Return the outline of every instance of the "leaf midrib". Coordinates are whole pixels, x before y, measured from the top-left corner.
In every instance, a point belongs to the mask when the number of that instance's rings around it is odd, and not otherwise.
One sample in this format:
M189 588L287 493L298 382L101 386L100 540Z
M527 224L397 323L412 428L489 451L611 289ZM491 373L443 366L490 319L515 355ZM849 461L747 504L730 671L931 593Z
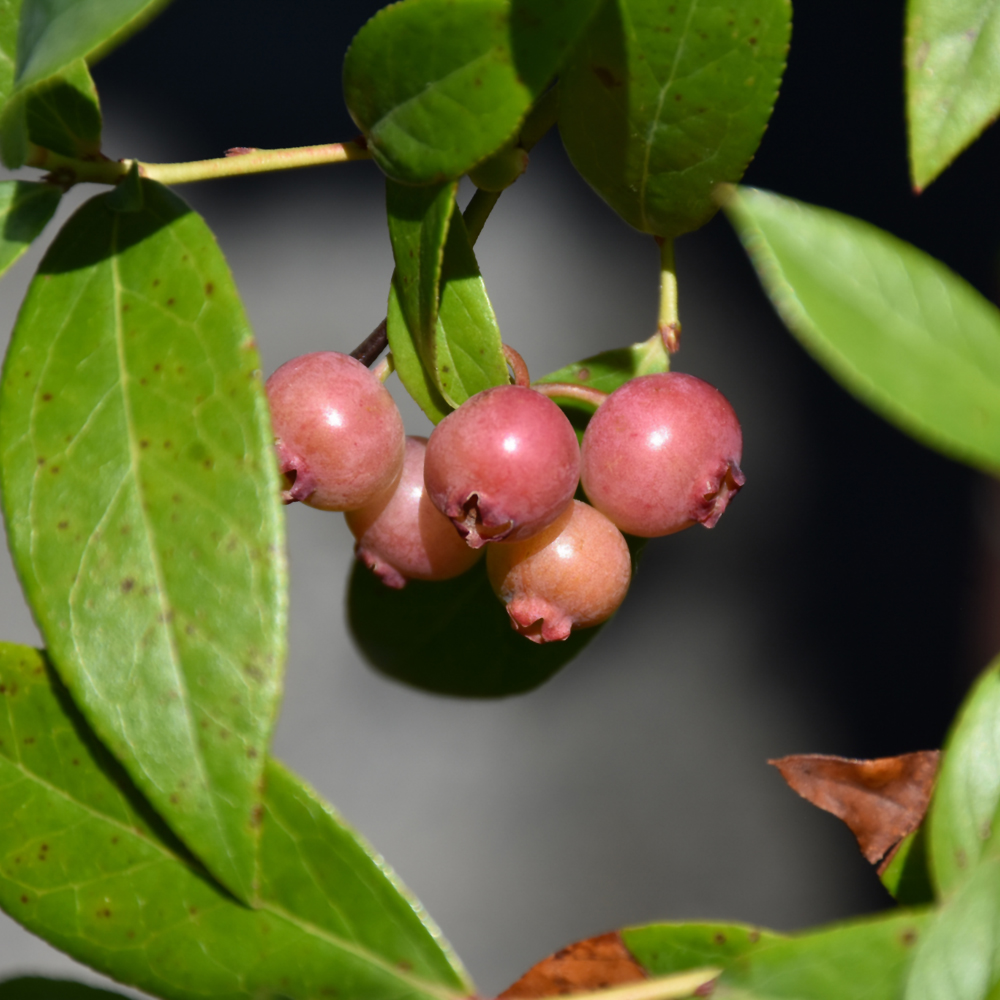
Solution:
M143 532L153 570L164 633L167 639L170 652L169 662L181 693L188 732L188 739L203 788L210 805L217 829L223 830L216 797L213 793L197 732L190 710L191 701L189 687L181 665L181 658L171 620L165 581L153 531L147 514L139 472L141 466L128 387L129 371L127 367L121 318L122 294L123 290L119 272L118 247L120 215L115 212L112 225L110 264L113 292L114 329L123 409L129 453L130 473L134 481ZM227 835L223 833L221 839L232 869L239 872ZM153 785L156 781L144 770Z

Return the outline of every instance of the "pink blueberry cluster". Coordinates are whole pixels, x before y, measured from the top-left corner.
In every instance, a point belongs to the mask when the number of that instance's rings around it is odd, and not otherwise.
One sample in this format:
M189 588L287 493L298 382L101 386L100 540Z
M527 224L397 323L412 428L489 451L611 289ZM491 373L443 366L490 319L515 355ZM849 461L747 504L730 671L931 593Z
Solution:
M494 591L505 604L513 627L535 643L566 639L572 630L606 621L623 600L631 578L630 556L622 531L645 538L667 535L698 523L713 527L745 480L740 468L743 436L730 403L711 385L688 374L666 373L633 378L607 397L590 421L580 446L571 423L550 398L527 386L507 385L479 392L440 422L429 438L406 437L401 416L385 386L362 364L343 353L317 352L291 360L271 375L267 387L286 502L300 501L320 509L344 511L360 557L389 587L402 588L408 579L445 580L468 571L487 549L487 570ZM580 483L590 503L572 499Z

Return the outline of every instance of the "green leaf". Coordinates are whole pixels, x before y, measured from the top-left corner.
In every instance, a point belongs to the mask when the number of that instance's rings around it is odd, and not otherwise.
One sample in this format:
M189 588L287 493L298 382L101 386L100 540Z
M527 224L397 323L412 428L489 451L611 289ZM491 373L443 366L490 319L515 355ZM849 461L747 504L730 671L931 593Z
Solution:
M860 220L754 189L743 189L730 201L729 214L778 313L804 346L846 388L891 423L942 453L990 471L1000 467L1000 311L947 267L908 244Z
M929 913L916 911L897 911L783 939L737 958L722 974L713 997L749 1000L843 1000L850 998L869 1000L900 1000L915 947L927 925Z
M629 347L611 350L568 365L537 380L537 383L565 383L582 386L610 393L633 378L643 375L669 371L669 355L664 346L662 337L657 333L647 340L633 344ZM563 409L578 410L588 418L597 408L587 402L568 397L555 399Z
M348 826L330 806L276 761L268 761L261 853L260 902L265 909L283 913L382 958L392 966L407 970L416 978L467 994L475 991L472 982L436 926L382 858Z
M670 238L698 228L711 218L718 206L713 192L721 182L738 182L758 146L777 96L789 42L791 7L787 0L677 0L668 4L655 0L607 0L583 36L560 77L559 128L569 156L580 173L623 218L637 229Z
M37 977L19 977L0 982L0 1000L122 1000L122 994L92 987L77 982Z
M263 762L280 697L285 646L286 577L277 467L258 356L229 269L202 219L163 186L143 181L145 208L140 212L114 213L107 194L90 200L66 224L42 262L22 308L5 363L0 402L0 485L14 563L56 666L89 721L167 822L223 883L243 899L251 898Z
M33 932L83 962L125 983L169 1000L244 1000L272 997L302 1000L331 995L373 1000L389 997L437 1000L468 992L468 985L442 954L432 928L423 926L411 901L399 894L394 878L312 793L279 767L271 764L262 822L261 883L266 891L260 909L248 909L219 887L186 855L97 740L37 651L5 644L0 651L0 778L4 807L0 811L0 905Z
M75 60L86 57L90 63L105 54L151 20L170 0L22 0L17 42L17 55L14 82L15 89L22 90L59 72Z
M935 898L930 872L927 841L927 825L923 824L898 844L889 863L880 873L880 878L886 889L899 904L906 906L916 906L933 903Z
M928 186L1000 113L1000 0L908 0L905 54L909 147L912 181L918 191Z
M441 395L451 406L457 407L471 396L488 388L508 384L509 378L500 332L461 213L455 206L444 253L440 307L434 338L434 372Z
M97 92L85 62L81 58L69 65L62 72L29 89L26 99L26 123L29 140L37 145L69 157L80 159L93 159L100 153L102 120Z
M728 967L739 957L752 954L782 939L781 935L755 927L737 924L709 923L657 923L622 929L621 934L626 946L636 960L650 976L663 976L703 967Z
M17 51L17 39L20 11L22 0L0 0L0 109L13 93Z
M406 388L435 423L476 392L509 382L500 333L462 216L454 202L454 181L437 187L410 188L387 181L389 223L396 264L387 316L387 335L397 369Z
M982 675L960 709L945 745L927 820L932 876L940 894L950 893L976 867L990 840L1000 805L1000 660L996 660Z
M994 857L983 860L934 915L916 952L905 992L905 1000L985 1000L996 995L994 990L1000 982L1000 858Z
M0 276L4 273L25 251L44 228L55 212L61 197L61 191L53 185L21 181L0 181Z
M456 181L423 187L404 186L387 177L387 217L396 268L393 280L407 326L412 332L419 352L429 369L433 364L433 342L437 321L444 248L455 203Z
M503 606L493 594L486 572L484 559L466 574L446 582L409 581L401 591L388 588L356 560L350 575L347 603L348 625L359 649L377 670L406 684L435 693L468 697L493 698L526 692L541 685L578 654L594 638L602 626L573 632L566 641L538 645L513 632Z
M425 184L458 178L497 150L514 135L533 102L542 94L577 35L596 10L598 0L403 0L380 11L356 35L344 61L344 94L350 113L367 138L375 160L389 176L406 183Z
M453 409L442 397L418 351L415 339L404 316L395 281L391 282L387 308L386 329L388 344L393 356L394 368L407 391L433 423L437 424Z

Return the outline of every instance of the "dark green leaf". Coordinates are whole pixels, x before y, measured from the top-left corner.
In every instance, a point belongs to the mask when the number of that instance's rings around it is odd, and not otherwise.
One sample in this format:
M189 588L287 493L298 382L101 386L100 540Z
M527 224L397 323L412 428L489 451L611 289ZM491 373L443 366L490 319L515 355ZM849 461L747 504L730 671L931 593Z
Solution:
M15 919L73 957L123 982L170 1000L258 1000L263 997L309 1000L326 995L378 1000L386 997L441 1000L471 988L442 954L431 927L423 927L411 902L398 893L394 878L310 791L277 766L270 766L262 825L261 883L266 893L260 909L252 910L235 901L188 858L88 728L41 657L34 650L7 645L0 648L0 778L4 807L0 811L0 903Z
M946 894L952 891L978 863L992 834L994 821L1000 806L1000 661L995 661L984 673L964 702L945 745L927 821L932 875L939 893Z
M1000 113L1000 0L908 0L905 54L909 145L912 180L918 190L928 186Z
M905 1000L985 1000L996 996L995 989L1000 982L1000 857L985 858L932 916L915 955L905 993Z
M61 197L61 191L52 185L20 181L0 181L0 276L4 273L24 252L45 227L57 208Z
M388 175L403 182L423 184L458 178L501 147L516 131L532 104L543 92L575 38L597 7L596 0L404 0L380 11L357 34L344 62L344 94L351 114L366 136L377 163Z
M884 869L880 871L880 878L887 891L903 906L916 906L933 903L935 898L930 872L927 841L927 827L925 823L902 841L891 855L891 859Z
M77 982L37 977L20 977L0 982L0 1000L123 1000L120 993L97 989Z
M77 59L88 57L90 62L103 55L145 24L163 8L169 0L22 0L17 42L17 56L14 83L15 89L22 90L55 74Z
M29 89L26 99L26 123L29 140L37 145L69 157L90 160L99 154L101 147L101 115L97 92L85 62L80 58L67 66L62 72Z
M258 357L231 275L205 223L167 188L144 181L145 209L135 213L111 212L106 194L87 202L58 234L29 290L5 361L0 406L0 479L11 547L19 574L56 666L93 727L171 826L222 882L243 898L251 898L257 835L255 823L264 758L280 696L285 644L286 584L278 477Z
M994 470L1000 467L1000 311L944 265L906 243L860 220L757 190L743 189L731 200L730 215L767 291L784 322L821 364L850 391L886 419L924 443L969 464Z
M868 918L779 940L737 958L721 975L714 997L747 1000L880 1000L901 1000L915 945L926 928L929 914L917 911L897 911L874 918Z
M134 160L126 175L106 197L106 205L112 212L127 213L141 212L144 207L144 185L139 173L139 165Z
M433 343L437 321L444 248L454 208L457 183L453 181L434 186L416 187L400 184L387 177L387 218L396 267L393 279L407 327L411 330L420 355L429 369L433 369Z
M561 75L559 126L566 149L579 172L626 221L641 230L670 238L702 226L716 212L715 186L739 180L759 144L776 99L789 41L791 7L787 0L674 0L607 0L584 34Z
M644 926L622 929L622 938L630 952L650 976L663 976L703 967L729 967L738 956L750 955L782 939L782 935L748 925L713 923L658 923Z
M347 602L348 622L356 644L377 670L411 686L441 694L488 698L523 693L542 684L579 653L594 638L601 626L574 632L566 641L537 645L514 633L503 606L491 590L483 560L466 574L452 580L432 583L412 580L400 591L385 586L357 560L351 572Z

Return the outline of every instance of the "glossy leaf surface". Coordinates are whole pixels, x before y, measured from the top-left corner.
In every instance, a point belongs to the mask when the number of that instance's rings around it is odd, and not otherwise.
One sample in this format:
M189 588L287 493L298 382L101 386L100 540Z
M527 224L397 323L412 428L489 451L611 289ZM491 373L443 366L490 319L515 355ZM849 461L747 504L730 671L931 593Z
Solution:
M66 156L82 159L94 158L100 151L102 122L97 92L85 62L81 59L70 64L60 73L39 84L28 92L25 109L28 138L37 145Z
M168 0L22 0L18 33L16 66L14 84L17 89L23 89L49 77L77 59L102 55L142 26L165 6Z
M543 92L575 38L598 6L595 0L404 0L382 10L363 27L353 41L344 62L344 93L350 113L366 136L377 163L391 177L407 183L428 184L459 177L501 147L514 134L534 100Z
M890 422L926 444L950 456L988 470L1000 468L1000 311L947 267L908 244L860 220L758 190L744 189L730 201L730 216L778 313L804 346L848 390Z
M993 833L995 818L1000 808L1000 662L995 661L983 674L962 706L944 748L940 770L928 817L929 845L933 878L938 891L943 894L951 892L979 862Z
M983 860L934 914L915 956L905 993L905 1000L982 1000L996 996L995 989L1000 983L1000 857L991 857Z
M410 581L399 591L385 586L357 560L351 571L347 603L348 621L354 640L369 662L379 671L416 688L441 694L488 698L523 693L541 685L580 652L593 639L602 626L573 632L566 641L537 645L514 633L504 607L493 594L487 575L483 559L467 573L450 581L436 582Z
M580 173L625 220L640 230L671 238L702 226L718 210L714 194L717 184L739 180L757 148L776 99L789 41L791 8L787 0L678 0L668 4L655 0L611 0L603 5L572 54L560 78L559 128L568 153Z
M735 960L723 973L713 997L747 1000L844 1000L849 997L867 1000L902 1000L907 974L917 945L928 923L928 913L919 911L896 911L872 919L868 918L779 940Z
M280 696L285 640L286 598L283 529L272 435L251 332L227 266L204 222L166 188L144 181L142 211L114 213L105 194L86 203L64 227L43 261L25 300L5 363L0 404L0 467L5 515L15 564L56 666L93 727L170 825L221 881L243 898L251 898L263 762Z
M699 922L695 923L660 923L624 929L621 935L630 952L650 976L662 976L706 966L726 968L738 958L752 955L782 939L781 935L749 925Z
M61 191L52 185L22 181L0 181L0 276L4 273L24 252L45 227L57 208L61 197Z
M907 105L911 175L916 189L927 187L1000 113L1000 0L908 0L905 52Z
M74 981L53 979L38 977L20 977L0 982L0 1000L121 1000L122 994L92 987Z
M280 996L292 1000L338 995L374 1000L388 996L419 999L450 997L462 981L382 867L313 795L279 767L269 768L261 867L262 886L285 882L254 911L238 903L190 860L90 731L39 654L27 647L0 646L0 779L5 807L0 813L0 903L8 913L63 951L124 983L172 1000L210 996L223 1000Z

